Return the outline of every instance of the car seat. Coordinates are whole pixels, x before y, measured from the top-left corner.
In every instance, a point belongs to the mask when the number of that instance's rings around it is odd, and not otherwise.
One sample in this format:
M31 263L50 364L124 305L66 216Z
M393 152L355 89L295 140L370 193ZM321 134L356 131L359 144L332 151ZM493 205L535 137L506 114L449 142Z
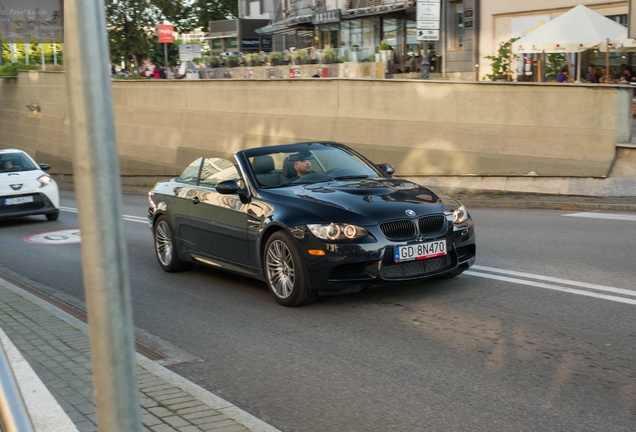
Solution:
M277 186L281 184L281 175L280 171L275 170L275 166L273 158L268 155L263 155L254 157L252 164L257 180L262 186Z
M287 179L297 177L297 173L294 167L294 162L289 160L289 157L286 157L283 162L282 173L283 176Z

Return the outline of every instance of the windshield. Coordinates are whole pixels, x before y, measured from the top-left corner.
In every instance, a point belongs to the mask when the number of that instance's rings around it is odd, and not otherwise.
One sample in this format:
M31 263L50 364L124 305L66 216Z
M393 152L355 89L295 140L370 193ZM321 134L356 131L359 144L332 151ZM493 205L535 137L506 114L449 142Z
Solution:
M4 153L0 155L0 173L20 171L24 171L35 170L39 169L27 156L21 153Z
M316 183L328 181L351 180L380 177L380 173L372 166L353 152L348 151L344 148L318 144L301 144L297 145L284 146L284 150L277 146L271 153L266 153L261 150L258 155L247 157L260 187L282 187L292 185Z

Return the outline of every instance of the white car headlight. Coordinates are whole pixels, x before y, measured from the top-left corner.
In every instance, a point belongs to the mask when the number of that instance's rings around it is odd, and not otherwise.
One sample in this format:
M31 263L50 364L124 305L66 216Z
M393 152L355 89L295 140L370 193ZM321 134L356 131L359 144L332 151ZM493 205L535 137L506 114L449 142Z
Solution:
M332 224L308 224L307 227L318 239L334 241L337 240L350 240L364 237L368 235L367 229L354 225L330 223Z
M456 223L461 223L467 220L468 218L468 213L466 209L462 204L461 206L454 211L453 216L453 222Z
M51 177L48 175L45 174L41 176L37 179L41 184L40 187L44 187L50 185L52 181Z

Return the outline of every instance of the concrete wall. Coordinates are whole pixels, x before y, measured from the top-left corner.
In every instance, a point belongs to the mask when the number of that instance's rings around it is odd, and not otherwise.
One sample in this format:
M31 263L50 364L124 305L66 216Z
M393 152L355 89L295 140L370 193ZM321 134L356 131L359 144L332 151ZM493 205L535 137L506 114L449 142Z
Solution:
M377 162L392 163L401 176L513 176L602 177L608 174L616 155L617 136L631 139L631 107L625 101L630 100L633 91L630 87L534 84L421 82L403 80L341 79L298 79L290 80L113 81L117 135L122 175L167 176L180 173L185 166L200 155L229 156L241 148L306 140L333 140L349 144ZM25 73L16 79L0 79L0 148L15 147L27 150L41 162L51 163L54 172L71 173L71 147L66 105L65 75L61 73ZM26 104L39 104L42 112L30 113Z

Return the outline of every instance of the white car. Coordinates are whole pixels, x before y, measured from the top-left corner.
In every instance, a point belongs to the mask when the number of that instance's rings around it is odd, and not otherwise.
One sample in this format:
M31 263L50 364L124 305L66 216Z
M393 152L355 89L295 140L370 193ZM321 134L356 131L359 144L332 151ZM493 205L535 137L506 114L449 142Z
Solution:
M51 221L59 219L59 192L57 184L45 171L51 168L46 164L37 164L25 151L14 149L0 150L0 218L14 217L43 214Z

